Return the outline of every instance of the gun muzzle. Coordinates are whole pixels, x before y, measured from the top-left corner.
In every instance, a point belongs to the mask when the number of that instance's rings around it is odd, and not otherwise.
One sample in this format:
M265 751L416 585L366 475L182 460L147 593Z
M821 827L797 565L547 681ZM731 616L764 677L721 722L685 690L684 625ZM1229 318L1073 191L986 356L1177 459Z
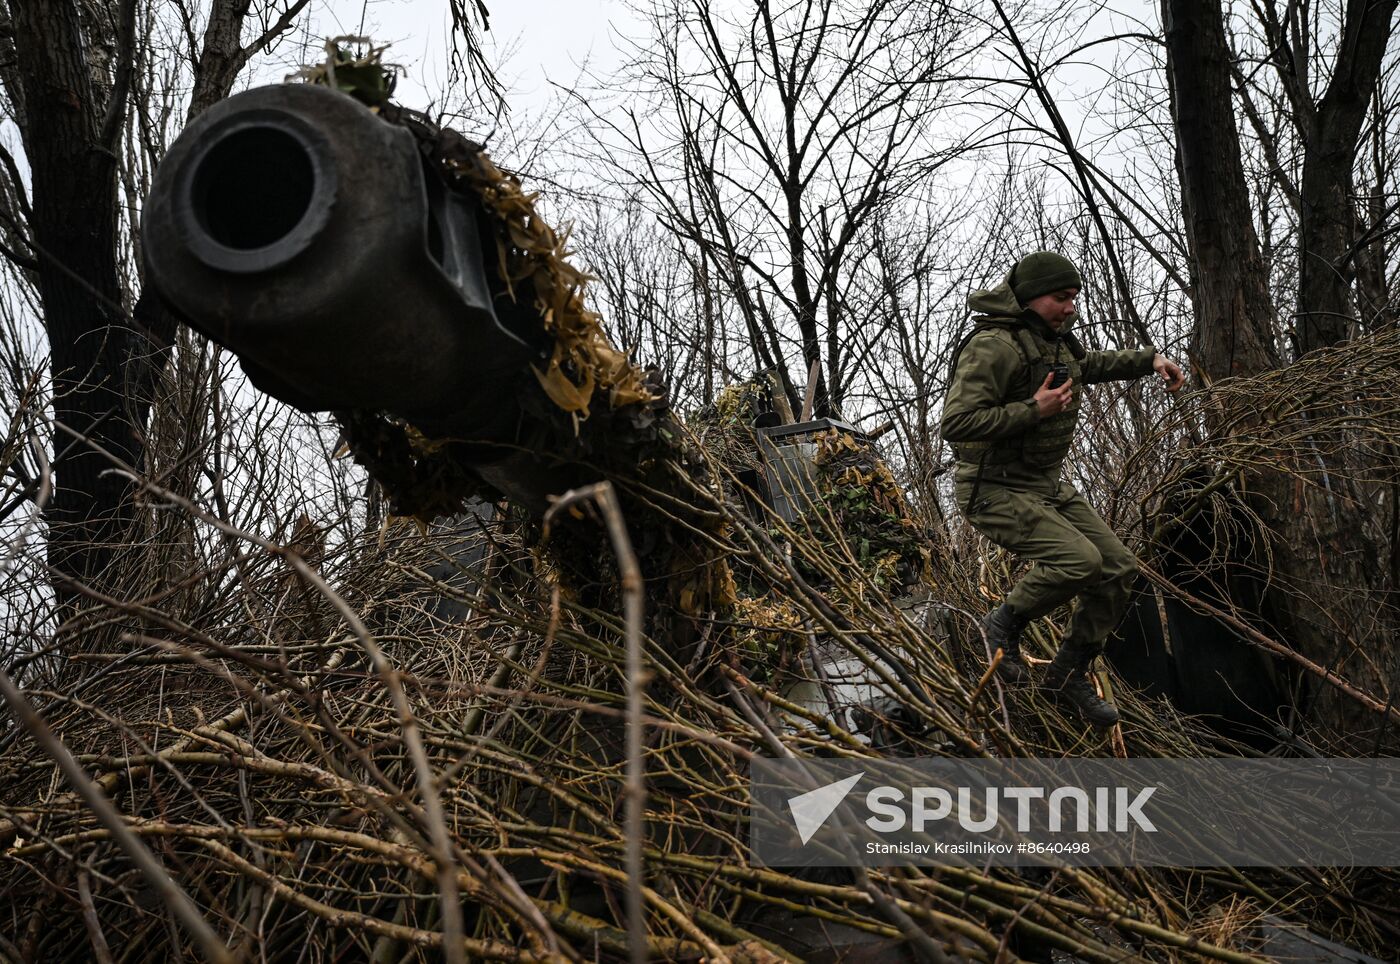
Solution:
M429 432L488 442L508 439L517 413L502 403L544 334L537 318L522 331L520 310L495 300L483 249L496 254L475 201L452 191L425 161L411 132L381 119L347 94L316 85L274 85L235 95L204 111L178 138L158 168L141 224L148 278L171 308L193 327L236 353L255 386L304 410L369 409L396 413Z

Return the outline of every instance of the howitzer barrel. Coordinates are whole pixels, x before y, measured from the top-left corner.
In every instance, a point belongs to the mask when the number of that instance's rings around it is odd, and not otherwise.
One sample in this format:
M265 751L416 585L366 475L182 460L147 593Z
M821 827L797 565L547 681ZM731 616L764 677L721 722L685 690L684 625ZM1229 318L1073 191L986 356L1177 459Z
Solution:
M278 85L251 90L222 101L198 117L178 138L157 171L142 224L148 279L183 320L237 354L257 387L304 410L372 409L400 415L424 428L491 442L508 437L514 414L501 396L533 356L529 332L509 331L496 312L482 254L484 240L475 203L448 188L425 161L412 132L381 119L347 94L316 85Z

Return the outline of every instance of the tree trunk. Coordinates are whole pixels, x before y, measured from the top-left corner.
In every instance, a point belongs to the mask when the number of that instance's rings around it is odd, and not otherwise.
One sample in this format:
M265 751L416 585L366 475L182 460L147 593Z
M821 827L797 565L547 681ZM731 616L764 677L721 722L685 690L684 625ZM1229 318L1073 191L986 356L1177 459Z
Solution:
M27 123L21 132L32 178L31 232L39 254L38 279L44 322L49 337L55 420L87 438L81 442L59 429L53 436L55 495L47 508L49 560L61 595L72 589L68 579L92 581L111 567L116 543L130 517L127 480L104 471L112 466L94 445L130 463L138 449L125 403L123 376L126 334L117 267L117 163L111 144L101 142L103 105L95 100L77 6L69 0L30 0L13 5L13 24Z
M1355 479L1368 474L1344 436L1318 431L1312 437L1323 485L1306 486L1296 481L1272 500L1270 521L1292 551L1279 567L1306 590L1282 600L1289 631L1315 649L1315 657L1384 699L1400 682L1400 657L1392 644L1394 608L1385 604L1394 587L1387 568L1376 563L1386 557L1386 532L1376 524L1374 507L1385 503L1383 486ZM1360 213L1353 182L1363 124L1378 80L1396 9L1396 0L1348 0L1331 75L1321 101L1312 103L1305 72L1287 79L1304 132L1304 155L1300 197L1299 270L1296 348L1302 354L1351 339L1356 319L1354 285L1368 251L1357 249ZM1330 693L1320 693L1315 716L1356 732L1371 729L1375 720L1358 719ZM1296 54L1277 60L1282 68L1298 72L1303 60Z
M1302 216L1300 220L1297 349L1299 354L1348 340L1354 320L1351 291L1355 277L1356 261L1349 251L1354 237L1353 226L1355 222L1352 183L1352 153L1343 149L1329 138L1319 137L1319 142L1330 146L1306 152L1302 184Z
M1192 295L1196 316L1191 342L1197 377L1206 383L1226 376L1255 374L1279 366L1267 272L1251 216L1231 98L1230 71L1220 0L1164 0L1163 9L1186 233L1193 265ZM1299 652L1384 700L1400 683L1400 665L1389 641L1378 587L1371 578L1378 543L1366 534L1374 529L1365 513L1370 497L1354 489L1339 461L1346 447L1337 440L1313 436L1316 458L1309 470L1322 469L1320 483L1308 483L1282 466L1259 465L1243 472L1243 496L1261 520L1273 544L1269 555L1253 550L1251 558L1223 559L1225 571L1267 570L1268 588L1258 618ZM1315 702L1307 691L1299 692L1297 705L1307 718L1323 723L1330 737L1373 741L1380 718L1339 699L1325 686ZM1331 168L1312 163L1313 215L1313 255L1321 243L1333 245L1327 251L1344 251L1350 229L1339 235L1319 220L1325 191L1343 191L1339 217L1350 219L1350 160L1345 160L1345 176L1336 175L1336 157ZM1349 282L1340 288L1345 304L1332 314L1349 316ZM1328 319L1328 311L1317 310L1312 319ZM1236 423L1232 431L1250 431L1247 423ZM1316 272L1310 284L1322 285ZM1317 297L1336 298L1331 290Z
M1196 321L1189 349L1197 378L1206 383L1236 374L1253 374L1278 366L1273 310L1257 236L1252 220L1231 96L1230 57L1224 34L1219 0L1163 0L1163 14L1167 51L1167 70L1177 143L1177 159L1188 244L1193 267L1191 292Z
M789 255L791 259L791 280L797 321L802 343L804 366L810 375L814 372L816 380L815 391L809 386L804 389L812 394L812 417L824 417L832 415L822 360L822 346L817 324L817 305L807 270L807 253L804 235L799 187L792 183L783 186L787 199Z
M1383 227L1385 215L1385 200L1381 179L1385 173L1381 165L1376 165L1377 184L1371 189L1367 199L1366 219L1360 223L1359 229L1372 235L1358 253L1358 302L1360 314L1360 327L1363 335L1375 334L1394 324L1397 316L1396 309L1391 303L1387 273L1389 258Z
M127 315L118 256L118 157L134 60L134 8L80 7L76 0L26 0L10 4L12 38L18 70L0 70L14 105L32 179L30 231L38 252L36 272L44 325L48 337L55 420L84 439L57 428L52 441L55 493L46 511L49 561L60 600L73 599L75 583L111 584L116 547L134 517L126 479L107 471L114 466L100 449L134 466L142 461L145 429L157 381L172 346L177 321L154 296L143 292ZM240 43L249 5L239 0L215 0L210 10L188 110L190 118L226 96L250 55L285 29L309 0L295 0L257 40L245 47Z
M1298 311L1298 351L1302 353L1349 339L1354 318L1352 292L1359 252L1353 250L1358 210L1352 182L1361 128L1390 35L1397 0L1349 0L1332 78L1321 101L1306 119L1300 221Z

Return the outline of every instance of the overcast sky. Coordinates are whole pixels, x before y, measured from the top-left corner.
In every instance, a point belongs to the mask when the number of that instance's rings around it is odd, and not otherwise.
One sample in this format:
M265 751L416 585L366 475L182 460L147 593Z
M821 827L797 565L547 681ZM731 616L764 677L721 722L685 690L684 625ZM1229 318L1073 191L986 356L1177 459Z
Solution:
M488 0L490 30L483 36L503 84L507 87L510 109L528 114L544 109L550 96L550 81L572 83L586 59L599 71L607 71L619 61L617 33L638 33L638 22L625 3L614 0ZM445 62L450 18L445 2L433 0L315 0L311 22L311 35L322 37L363 32L378 42L394 43L386 59L407 68L395 98L406 105L422 106L439 99L446 76Z

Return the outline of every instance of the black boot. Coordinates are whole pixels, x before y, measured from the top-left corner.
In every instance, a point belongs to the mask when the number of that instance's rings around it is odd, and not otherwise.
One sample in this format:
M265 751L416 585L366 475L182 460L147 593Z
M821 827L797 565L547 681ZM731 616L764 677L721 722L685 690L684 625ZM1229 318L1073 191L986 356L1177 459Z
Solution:
M1098 696L1096 689L1088 674L1089 667L1099 651L1097 647L1087 646L1072 641L1063 644L1048 668L1042 686L1063 703L1073 707L1081 717L1095 727L1108 728L1120 721L1117 710Z
M993 656L999 648L1003 655L998 667L998 674L1004 682L1011 684L1025 682L1029 677L1028 669L1020 654L1020 638L1030 621L1020 615L1007 603L1003 603L982 620L982 627Z

